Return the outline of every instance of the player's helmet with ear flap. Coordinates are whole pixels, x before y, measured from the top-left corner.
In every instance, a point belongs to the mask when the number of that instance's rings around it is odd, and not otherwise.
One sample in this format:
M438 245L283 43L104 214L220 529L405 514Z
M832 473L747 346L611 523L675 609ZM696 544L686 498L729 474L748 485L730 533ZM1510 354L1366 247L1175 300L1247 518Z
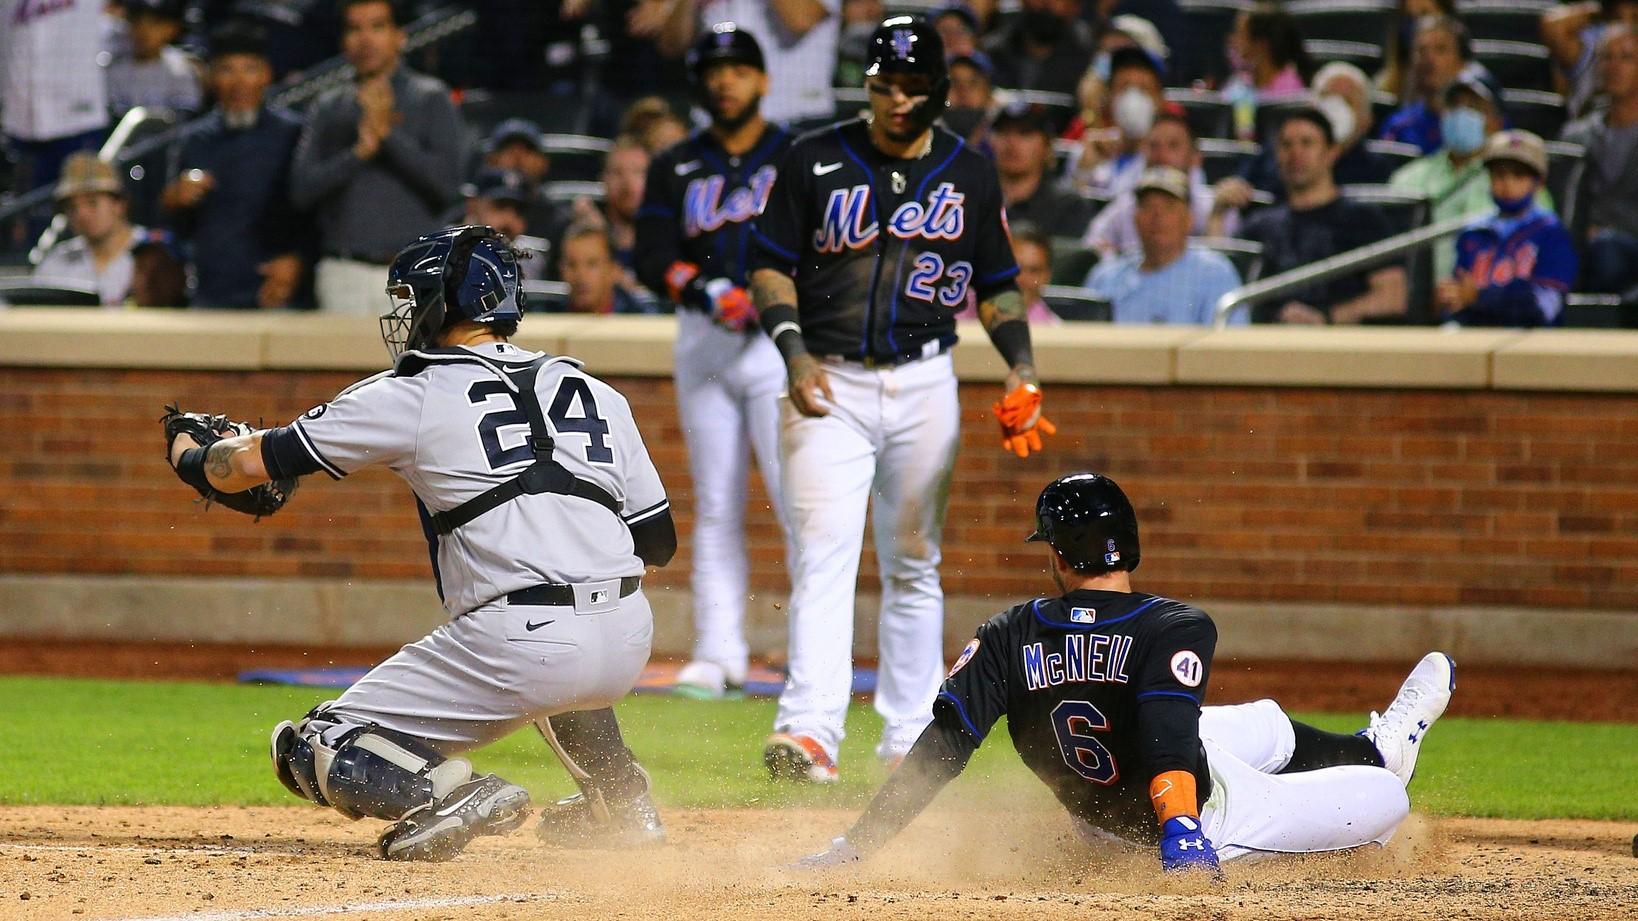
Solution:
M1141 559L1136 513L1126 495L1113 480L1096 473L1081 473L1059 478L1044 488L1036 504L1037 529L1026 540L1048 542L1077 572L1133 571Z
M928 77L932 84L926 102L916 108L911 116L924 127L930 125L944 113L950 86L944 48L941 37L934 27L921 18L903 15L886 19L874 31L869 43L869 64L865 72L867 77L900 74Z
M466 225L422 236L399 253L389 268L387 289L392 308L379 319L382 337L394 361L406 351L430 347L442 331L460 320L482 323L521 319L525 301L520 282L517 253L502 235L487 226Z

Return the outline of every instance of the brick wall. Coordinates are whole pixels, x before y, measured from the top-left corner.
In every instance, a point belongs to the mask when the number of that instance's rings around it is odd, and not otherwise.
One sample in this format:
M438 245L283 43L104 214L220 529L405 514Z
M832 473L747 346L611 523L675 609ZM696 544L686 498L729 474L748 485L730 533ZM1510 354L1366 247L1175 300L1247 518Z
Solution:
M1053 387L1048 412L1061 430L1045 455L1022 462L1001 453L987 411L994 385L963 386L965 437L952 489L945 547L945 585L951 594L1008 597L1038 593L1042 585L1037 548L1023 546L1035 492L1052 476L1090 467L1120 479L1140 510L1145 542L1142 587L1184 598L1436 605L1490 604L1638 609L1638 414L1633 397L1528 393L1187 387ZM157 419L163 402L285 421L351 382L351 374L275 372L225 373L0 368L0 572L415 578L428 574L425 546L404 486L391 474L371 470L340 483L310 478L285 513L255 525L229 512L200 513L163 463ZM668 380L615 379L630 400L675 502L684 540L680 559L658 577L662 584L686 584L689 514L687 467ZM782 585L779 540L757 492L751 517L755 583L772 589ZM874 585L875 565L867 559L860 582Z

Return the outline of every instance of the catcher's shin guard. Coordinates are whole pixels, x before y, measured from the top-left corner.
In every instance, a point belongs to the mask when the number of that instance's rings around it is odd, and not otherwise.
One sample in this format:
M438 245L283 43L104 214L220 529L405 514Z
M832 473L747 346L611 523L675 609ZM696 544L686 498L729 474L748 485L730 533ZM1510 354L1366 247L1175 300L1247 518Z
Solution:
M313 712L298 725L282 722L274 731L270 748L277 777L288 789L320 805L331 806L350 818L370 817L396 821L409 812L437 800L472 778L471 764L463 759L447 759L417 737L374 725L346 726L327 719L321 710Z

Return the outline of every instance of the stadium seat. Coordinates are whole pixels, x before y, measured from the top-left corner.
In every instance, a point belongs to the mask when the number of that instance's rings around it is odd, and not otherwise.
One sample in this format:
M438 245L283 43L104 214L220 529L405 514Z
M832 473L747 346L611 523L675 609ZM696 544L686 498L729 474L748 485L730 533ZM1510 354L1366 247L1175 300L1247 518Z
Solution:
M1566 120L1567 114L1565 99L1560 94L1537 90L1508 88L1503 90L1502 101L1507 117L1513 127L1530 131L1549 141L1558 137Z
M0 279L0 306L43 306L96 307L100 305L100 297L96 288L67 282L54 282L48 279L34 279L30 277Z
M1363 41L1317 39L1304 39L1303 48L1316 63L1342 62L1355 65L1368 74L1374 74L1381 68L1385 52L1380 44Z
M1584 149L1581 145L1550 140L1547 144L1548 162L1547 188L1552 197L1558 214L1562 222L1573 233L1577 231L1581 210L1581 186L1586 166Z
M1284 5L1284 10L1296 19L1300 34L1306 39L1363 42L1385 45L1397 14L1395 0L1294 0Z
M1263 265L1262 247L1260 243L1240 239L1220 237L1199 237L1191 241L1227 257L1231 261L1243 284L1255 281L1260 277Z
M543 138L546 149L551 158L550 175L553 180L596 180L601 174L606 156L613 143L608 140L591 136L567 134L545 134Z
M1623 315L1621 296L1617 294L1568 293L1565 297L1565 301L1558 325L1569 328L1618 328L1623 326Z
M545 199L554 203L569 204L580 198L586 198L598 203L602 202L605 197L604 183L597 181L574 180L548 181L542 188L542 194Z
M1393 170L1423 156L1420 150L1417 146L1400 142L1381 140L1366 140L1365 145L1367 150L1390 165Z
M1230 176L1239 175L1243 168L1260 154L1261 146L1254 142L1207 137L1199 140L1203 171L1207 182L1214 183Z
M1060 285L1047 285L1042 287L1042 300L1061 318L1067 321L1109 322L1112 318L1112 306L1109 301L1094 294L1085 288Z
M1088 246L1081 239L1070 237L1053 237L1051 241L1051 255L1053 268L1050 281L1053 285L1082 286L1100 258L1098 251Z
M1164 93L1165 100L1182 108L1185 117L1197 138L1232 138L1232 107L1218 92L1209 90L1169 88Z
M1473 58L1488 69L1502 87L1548 91L1553 84L1549 52L1545 46L1535 42L1491 39L1475 39L1472 43Z
M1457 15L1468 29L1472 38L1523 41L1533 41L1538 37L1541 13L1557 4L1547 0L1462 0L1456 4Z
M1170 83L1186 87L1198 80L1217 86L1228 76L1229 68L1225 59L1225 41L1238 14L1254 7L1254 0L1179 0L1185 26L1182 47L1173 50Z

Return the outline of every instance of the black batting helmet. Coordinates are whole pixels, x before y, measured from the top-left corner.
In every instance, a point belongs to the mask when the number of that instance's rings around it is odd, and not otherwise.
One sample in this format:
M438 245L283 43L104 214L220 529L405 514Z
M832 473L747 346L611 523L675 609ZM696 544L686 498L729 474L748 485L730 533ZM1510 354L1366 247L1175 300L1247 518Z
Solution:
M1036 503L1036 528L1027 541L1046 541L1078 572L1135 571L1141 558L1136 513L1126 495L1113 480L1096 473L1081 473L1060 478L1045 486Z
M888 18L875 29L869 44L869 63L864 75L871 77L892 74L903 74L928 77L933 83L926 102L918 107L913 117L924 125L931 125L944 111L950 86L943 42L937 31L923 19L907 15Z
M704 71L713 64L723 62L744 64L766 73L765 59L759 44L751 34L741 30L734 22L717 22L697 40L687 55L687 69L692 81L698 87L703 81Z

